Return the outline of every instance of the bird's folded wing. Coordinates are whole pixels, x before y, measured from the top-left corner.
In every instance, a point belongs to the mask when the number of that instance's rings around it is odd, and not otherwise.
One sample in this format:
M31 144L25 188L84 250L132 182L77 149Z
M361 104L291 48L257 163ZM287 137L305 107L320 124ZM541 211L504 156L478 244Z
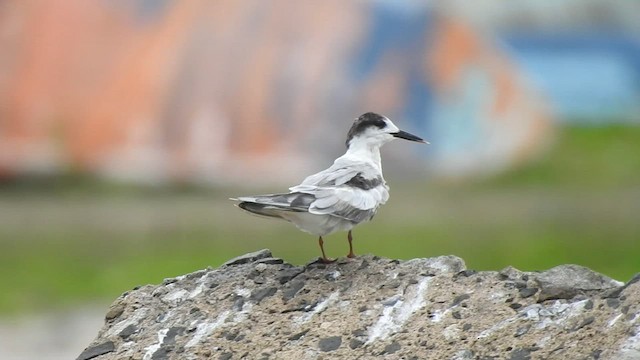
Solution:
M332 166L325 170L309 176L303 180L301 184L290 188L290 191L294 192L312 187L340 186L347 183L358 176L369 179L381 177L380 172L372 165L368 163L354 163L346 161L347 160L338 159Z
M381 188L369 190L350 190L345 186L319 190L313 195L317 198L310 206L308 212L316 214L327 214L343 218L356 223L371 219L377 210L378 206L383 203L386 196Z
M241 197L233 200L244 202L248 202L280 208L284 210L303 211L307 211L311 203L316 200L315 195L298 192L291 192L293 193L281 194L275 194Z
M387 187L379 173L369 164L357 164L342 166L335 164L331 168L319 173L310 176L299 185L291 188L291 192L299 192L313 195L316 199L310 204L308 212L316 214L327 214L343 218L357 223L372 218L378 207L386 202L388 198Z

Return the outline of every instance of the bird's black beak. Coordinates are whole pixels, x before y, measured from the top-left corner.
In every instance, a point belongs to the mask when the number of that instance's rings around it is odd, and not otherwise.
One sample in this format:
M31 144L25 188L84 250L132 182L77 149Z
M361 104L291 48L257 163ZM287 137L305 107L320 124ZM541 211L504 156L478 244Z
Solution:
M422 143L429 144L428 142L417 136L407 132L401 130L392 134L394 137L403 139Z

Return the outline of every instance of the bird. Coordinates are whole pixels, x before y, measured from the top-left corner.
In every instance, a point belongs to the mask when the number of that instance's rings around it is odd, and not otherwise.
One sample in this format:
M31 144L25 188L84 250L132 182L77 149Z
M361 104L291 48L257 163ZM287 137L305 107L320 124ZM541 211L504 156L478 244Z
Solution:
M371 220L380 206L386 203L389 198L389 189L383 177L380 153L380 147L395 139L403 139L415 142L429 144L424 139L400 129L387 117L373 112L368 112L355 119L347 134L346 145L347 149L343 156L338 157L330 167L307 177L298 185L289 188L289 193L282 193L231 198L237 202L237 206L245 211L265 217L280 219L290 222L302 231L317 236L322 256L320 260L325 263L336 261L326 257L323 237L338 231L348 231L347 238L349 245L348 258L354 258L352 229L357 225Z

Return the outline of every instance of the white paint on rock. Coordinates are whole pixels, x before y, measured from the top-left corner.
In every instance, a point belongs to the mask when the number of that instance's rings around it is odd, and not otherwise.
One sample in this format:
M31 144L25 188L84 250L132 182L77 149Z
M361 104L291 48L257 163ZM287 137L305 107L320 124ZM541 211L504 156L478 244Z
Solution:
M163 299L166 302L177 302L182 300L187 297L189 294L188 290L182 289L177 289L173 291L164 296Z
M163 329L158 332L158 342L145 348L146 352L143 356L143 360L150 360L155 352L161 347L167 334L169 330L170 329Z
M551 306L541 308L538 314L544 317L537 326L538 329L544 329L551 325L559 325L572 318L581 314L584 310L585 304L590 300L583 300L572 303L565 303L558 300L554 302Z
M233 323L235 324L243 321L247 319L248 315L253 309L253 304L249 301L245 301L242 306L239 312L234 314ZM250 296L251 291L247 289L240 289L236 290L236 294L248 300Z
M158 320L162 323L165 322L171 318L175 315L176 309L172 309L167 312L168 313L163 314L162 318Z
M607 322L607 327L611 327L625 314L620 313Z
M458 304L448 308L436 310L431 314L430 319L432 322L437 323L441 322L445 317L452 309L460 306L460 304ZM471 291L466 294L471 294L474 292L472 291Z
M518 321L518 316L514 316L501 321L495 324L489 328L481 332L476 338L479 339L485 338L490 336L497 331L502 329L507 326L517 321Z
M328 297L317 304L313 310L298 317L294 321L299 325L303 324L309 321L313 316L322 312L330 305L337 301L339 297L339 291L335 291Z
M136 342L134 341L128 341L121 344L119 349L119 353L122 357L131 355L131 351L134 347L136 344Z
M193 290L189 291L185 289L176 289L170 292L162 298L166 302L178 302L187 299L192 299L201 294L205 290L207 286L206 282L208 278L207 276L202 276L196 281L197 286ZM177 277L178 281L183 279L186 277L184 276ZM167 288L174 287L174 283L167 285Z
M239 288L241 289L236 289L235 292L238 296L243 296L241 297L247 298L250 296L251 292L252 291L246 288Z
M437 310L433 312L430 318L432 322L438 323L442 321L447 314L451 311L451 308L446 308L448 309L443 309Z
M340 271L337 270L335 271L330 274L330 277L334 280L336 280L342 275Z
M203 339L207 337L218 328L225 325L235 325L247 319L247 315L253 310L253 305L250 301L245 301L240 311L236 312L229 310L224 311L217 317L215 321L205 321L197 324L197 321L193 321L190 325L190 327L196 326L196 329L191 339L187 343L185 347L191 347L196 345ZM251 290L244 288L235 289L235 294L244 298L247 299L251 296ZM193 294L203 290L198 290L201 286L204 287L204 282L189 294ZM226 321L233 315L232 321Z
M557 300L550 305L534 304L526 307L519 312L518 315L503 320L483 331L477 337L477 339L485 338L491 335L497 331L517 321L526 320L537 322L536 329L544 329L552 325L556 325L560 326L566 321L582 313L588 300L584 300L571 303L567 303Z
M206 284L202 281L200 281L200 282L196 288L193 291L189 292L188 297L190 299L192 299L199 295L203 292L206 287Z
M229 316L231 312L227 310L223 312L217 317L215 321L205 321L197 325L196 331L193 336L185 346L186 348L191 347L196 345L204 338L210 335L214 330L223 325L225 321Z
M565 321L581 314L584 310L585 304L590 300L583 300L572 303L566 303L560 300L556 300L550 305L535 304L525 307L520 313L524 318L539 323L535 326L539 329L544 329L551 325L560 325Z
M368 339L366 343L368 344L378 339L385 339L391 334L401 329L402 327L416 311L425 306L424 293L428 288L429 283L433 280L433 277L424 277L416 286L407 288L407 292L391 306L385 306L381 315L376 323L368 330ZM409 290L414 289L414 291Z
M615 359L624 360L635 360L640 359L640 326L634 329L634 335L628 338L620 347L618 355Z

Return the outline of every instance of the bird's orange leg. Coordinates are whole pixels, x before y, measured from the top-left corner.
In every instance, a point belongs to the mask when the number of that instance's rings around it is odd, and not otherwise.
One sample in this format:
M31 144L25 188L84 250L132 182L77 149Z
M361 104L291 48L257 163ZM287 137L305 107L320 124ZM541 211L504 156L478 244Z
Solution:
M349 248L349 252L347 256L349 258L355 258L356 256L353 251L352 240L352 232L353 231L349 230L348 235Z
M335 260L330 259L326 257L325 252L323 247L324 243L322 236L320 236L318 242L321 249L322 254L322 258L321 261L326 264L334 262Z

